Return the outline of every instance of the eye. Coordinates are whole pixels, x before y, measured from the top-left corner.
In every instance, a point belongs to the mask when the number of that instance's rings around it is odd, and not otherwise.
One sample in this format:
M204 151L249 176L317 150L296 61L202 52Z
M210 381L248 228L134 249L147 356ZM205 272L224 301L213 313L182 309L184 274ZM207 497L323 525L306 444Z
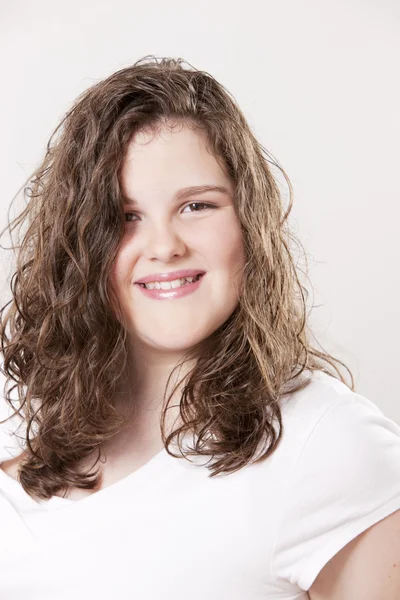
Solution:
M190 206L198 206L210 208L217 208L213 205L208 203L195 202L193 202L189 204L184 208L186 208ZM193 211L196 212L200 212L197 210ZM193 212L192 210L191 212Z
M135 213L129 212L125 212L125 219L127 215L131 215L136 216ZM132 221L132 219L127 219L127 221Z
M193 202L184 207L184 208L196 206L199 207L203 207L196 210L192 210L189 212L199 212L203 210L205 210L209 208L211 209L218 208L214 205L209 203ZM138 220L134 218L127 218L127 214L134 217L138 216L133 212L125 212L125 217L126 221L130 222L134 222Z

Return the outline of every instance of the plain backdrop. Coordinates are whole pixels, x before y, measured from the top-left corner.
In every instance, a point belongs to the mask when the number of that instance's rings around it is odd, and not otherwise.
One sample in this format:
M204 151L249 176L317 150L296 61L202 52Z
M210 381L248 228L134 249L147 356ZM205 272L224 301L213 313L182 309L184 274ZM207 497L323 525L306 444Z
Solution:
M395 0L250 0L154 1L150 2L85 0L52 1L48 0L0 2L0 54L2 58L0 106L1 197L0 228L5 227L12 198L42 158L48 138L78 94L96 82L146 55L181 57L195 67L210 72L234 95L259 141L275 157L291 179L294 191L294 205L289 222L305 247L309 262L310 296L307 302L314 334L324 349L345 362L354 373L357 391L377 404L387 416L400 423L399 364L399 263L400 213L399 172L400 102L399 69L400 59L400 4ZM12 297L9 286L13 254L1 248L0 297L2 305ZM15 201L9 216L14 216L23 201ZM4 233L0 244L8 247L9 237ZM282 185L283 196L289 189Z

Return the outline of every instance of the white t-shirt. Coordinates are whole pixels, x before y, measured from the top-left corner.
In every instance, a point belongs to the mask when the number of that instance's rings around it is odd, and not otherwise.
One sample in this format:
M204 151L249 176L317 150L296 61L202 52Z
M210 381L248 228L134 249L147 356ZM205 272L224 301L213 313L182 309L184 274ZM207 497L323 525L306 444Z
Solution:
M250 465L232 474L210 478L206 457L190 457L193 462L170 456L164 449L135 472L97 493L75 501L54 497L48 501L37 502L25 493L21 485L0 469L0 598L10 600L169 600L305 600L307 591L325 564L341 549L360 533L400 508L400 427L384 415L376 405L335 379L321 372L315 372L309 388L281 398L284 435L276 451L263 462ZM0 461L11 457L2 444Z

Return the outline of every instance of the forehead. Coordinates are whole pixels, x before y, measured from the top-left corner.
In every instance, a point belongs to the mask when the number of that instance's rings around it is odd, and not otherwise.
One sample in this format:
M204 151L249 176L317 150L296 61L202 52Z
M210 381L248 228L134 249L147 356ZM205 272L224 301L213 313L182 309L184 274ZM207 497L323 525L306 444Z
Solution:
M144 163L148 160L155 162L159 161L166 162L185 157L185 162L193 157L204 160L208 154L214 161L215 159L209 147L207 135L204 128L196 127L198 128L189 127L183 123L160 125L154 128L147 128L140 130L133 135L128 145L124 162L126 167L131 163Z
M180 188L185 188L195 186L212 186L224 188L233 193L233 183L227 174L222 161L214 156L210 148L206 132L203 128L193 128L181 124L177 127L160 127L156 130L141 130L133 136L128 146L121 172L121 182L125 197L146 197L151 190L155 193L162 192L168 194L174 193Z

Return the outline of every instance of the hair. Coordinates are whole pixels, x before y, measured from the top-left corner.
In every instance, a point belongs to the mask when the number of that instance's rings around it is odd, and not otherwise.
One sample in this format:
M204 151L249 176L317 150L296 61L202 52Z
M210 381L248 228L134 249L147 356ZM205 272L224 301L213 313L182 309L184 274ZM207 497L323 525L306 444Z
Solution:
M125 422L114 406L116 385L128 361L128 336L118 298L109 284L110 271L124 233L123 206L120 173L129 142L137 131L174 122L202 127L215 157L222 163L235 185L234 206L241 226L246 260L238 303L232 314L214 333L186 353L180 365L195 358L194 366L186 377L180 399L181 426L165 436L165 419L169 401L177 386L164 402L160 426L163 444L171 456L170 443L177 438L181 455L220 455L210 468L211 476L237 471L252 461L261 443L263 452L254 462L264 460L275 451L284 432L279 401L282 396L305 388L310 382L300 374L320 370L346 383L335 362L346 368L351 378L350 388L354 391L353 373L339 360L312 346L306 308L307 288L301 283L289 243L302 247L287 222L293 204L292 187L287 174L256 139L232 95L208 73L196 69L182 59L146 57L100 81L80 95L50 137L42 163L22 186L27 206L8 226L12 232L18 225L26 225L10 284L12 299L0 310L0 333L3 356L4 397L18 415L26 426L26 448L19 469L19 482L29 495L45 500L70 486L93 490L101 484L102 473L80 473L78 463L121 430ZM280 169L290 189L289 205L286 210L270 166ZM182 450L180 436L192 431L199 437L193 448ZM10 392L17 387L18 400L11 399ZM10 391L5 388L10 381L16 382Z

